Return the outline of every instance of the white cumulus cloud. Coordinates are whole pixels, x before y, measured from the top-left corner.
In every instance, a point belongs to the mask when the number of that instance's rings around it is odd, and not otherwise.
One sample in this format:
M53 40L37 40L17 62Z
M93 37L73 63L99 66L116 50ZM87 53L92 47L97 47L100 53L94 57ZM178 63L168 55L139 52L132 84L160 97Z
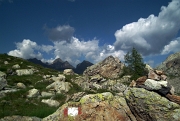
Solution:
M15 43L17 48L17 49L11 51L7 54L14 56L19 57L26 59L33 58L42 59L42 54L38 51L36 51L40 49L40 48L37 44L37 43L32 41L28 39L25 39L21 42Z
M98 40L93 39L95 40L84 41L80 41L78 38L72 37L71 41L70 42L62 41L58 42L54 42L54 47L55 49L54 54L56 58L62 58L60 59L65 60L71 63L73 63L73 65L75 65L79 63L81 58L83 57L85 59L92 59L93 56L97 55L98 51L99 51ZM89 54L91 53L92 53L90 57Z
M162 7L160 12L158 16L151 15L147 18L141 18L136 22L131 23L126 25L121 29L116 31L115 34L116 40L114 44L116 50L121 50L130 51L134 46L140 52L144 55L159 54L163 50L164 46L171 42L179 30L180 28L180 0L174 0L166 7Z
M9 52L8 54L13 56L20 57L26 59L32 58L36 58L44 62L53 62L53 60L57 58L61 58L63 61L67 61L75 67L78 64L84 60L87 60L93 63L96 63L103 60L104 59L109 56L112 55L115 57L118 57L122 61L125 53L121 50L116 51L114 46L112 45L107 45L99 46L99 40L98 40L95 38L91 40L85 41L81 41L77 38L76 37L72 37L70 42L64 41L57 41L53 42L53 45L38 45L37 43L30 40L29 39L25 39L21 42L16 43L16 49ZM48 59L43 57L42 52L44 55L44 52L48 54L51 57Z
M168 45L164 46L164 48L161 53L162 54L167 54L171 52L176 52L180 51L180 37L178 37L178 38L170 42Z

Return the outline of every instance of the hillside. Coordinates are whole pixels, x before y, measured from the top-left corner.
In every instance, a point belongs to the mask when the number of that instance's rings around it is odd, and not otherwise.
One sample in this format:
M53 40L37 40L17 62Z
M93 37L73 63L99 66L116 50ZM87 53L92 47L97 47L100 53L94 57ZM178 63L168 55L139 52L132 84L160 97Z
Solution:
M0 121L24 121L28 120L33 121L70 121L74 120L79 121L87 121L91 120L98 121L110 120L115 121L145 121L160 120L167 121L171 120L176 121L180 120L180 104L171 101L157 92L164 88L157 88L160 90L151 91L145 88L129 87L129 84L132 83L130 79L131 75L120 76L123 72L123 68L125 65L117 58L110 56L98 63L87 68L82 75L75 74L72 69L66 69L62 72L40 66L23 59L2 54L0 54ZM156 71L148 70L150 75L147 79L152 79L167 78L161 71ZM135 83L142 82L144 78L135 81L137 82ZM179 96L173 96L178 100ZM157 85L149 85L153 87Z

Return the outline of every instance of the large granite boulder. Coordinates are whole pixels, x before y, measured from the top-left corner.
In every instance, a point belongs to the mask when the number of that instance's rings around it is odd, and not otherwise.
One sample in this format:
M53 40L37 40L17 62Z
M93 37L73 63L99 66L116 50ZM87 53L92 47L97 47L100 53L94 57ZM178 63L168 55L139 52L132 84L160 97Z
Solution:
M124 64L120 62L121 61L117 58L112 57L114 56L110 56L108 57L102 61L98 63L87 68L83 73L83 75L90 76L98 75L98 74L102 76L102 77L109 78L118 78L119 76L122 72L122 70L124 66Z
M16 70L16 72L18 76L27 75L32 75L34 73L34 69L18 69L20 70Z
M156 93L151 91L148 91L142 88L129 88L124 92L125 96L125 98L132 112L135 116L138 121L171 121L169 120L175 121L179 121L180 119L180 105L177 104L168 100L167 98L163 97Z
M119 96L113 96L112 93L108 92L106 92L104 93L92 94L83 96L79 102L69 102L60 107L56 112L49 116L42 119L44 121L66 121L70 120L79 121L93 121L118 121L136 121L136 119L128 107L124 98Z
M51 89L55 91L56 93L60 93L59 94L68 92L72 86L72 84L68 82L58 81L55 82L47 86L46 89Z
M50 78L50 80L55 81L65 81L65 76L64 75L60 75L59 73L58 77L54 76Z
M1 90L6 86L7 86L6 74L5 73L0 71L0 90Z

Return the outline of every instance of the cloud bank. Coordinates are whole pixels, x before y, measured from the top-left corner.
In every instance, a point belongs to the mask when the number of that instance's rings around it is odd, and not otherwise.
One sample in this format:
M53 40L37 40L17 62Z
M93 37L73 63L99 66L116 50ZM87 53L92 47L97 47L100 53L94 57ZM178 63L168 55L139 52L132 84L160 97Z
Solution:
M91 40L85 41L81 41L77 38L73 37L72 36L71 41L67 42L68 41L57 41L53 42L53 45L39 45L35 42L32 41L28 39L25 39L21 42L15 43L16 45L16 49L9 52L8 54L13 56L20 57L26 59L32 58L36 58L43 61L44 62L51 62L55 59L57 58L61 58L62 60L67 61L73 65L74 66L75 66L84 60L87 60L93 63L96 63L102 60L108 56L111 55L118 57L119 57L120 60L122 60L125 53L122 51L115 51L114 46L110 45L99 46L99 40L98 40L95 38ZM51 53L53 57L54 58L49 59L45 59L43 58L43 54L49 54L47 53Z
M149 55L158 54L165 51L166 48L166 53L168 48L174 42L171 42L179 30L180 28L180 0L174 0L166 7L161 7L161 11L158 16L151 15L147 18L141 18L136 22L131 23L126 25L121 29L116 31L115 33L116 41L114 42L115 50L122 50L129 51L134 47L140 51L144 56ZM175 41L178 42L180 41ZM167 45L170 44L169 46ZM165 48L163 47L166 46Z

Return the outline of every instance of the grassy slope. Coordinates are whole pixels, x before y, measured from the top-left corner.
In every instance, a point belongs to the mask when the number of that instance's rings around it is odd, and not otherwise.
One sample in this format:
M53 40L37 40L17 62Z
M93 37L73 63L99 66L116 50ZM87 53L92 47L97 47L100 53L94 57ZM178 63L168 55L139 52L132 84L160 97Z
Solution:
M20 65L21 69L26 69L30 68L27 66L32 66L36 69L40 71L38 72L37 72L32 75L16 76L18 75L7 75L8 87L12 88L16 88L16 84L19 82L25 83L24 84L28 87L25 89L20 89L19 91L12 93L8 93L5 97L1 98L0 99L0 118L11 115L33 116L42 117L40 118L47 116L55 111L57 108L47 106L46 104L41 103L41 99L35 98L28 98L26 97L28 93L27 93L29 89L35 88L41 91L45 91L47 86L51 83L49 82L42 82L36 83L39 81L43 80L42 76L45 75L56 75L61 72L59 72L51 69L45 68L39 65L36 65L23 59L6 55L7 54L0 54L0 71L7 73L8 70L10 69L15 70L11 68L13 65L18 64ZM65 97L62 93L61 95L56 95L55 98L56 99L63 104L65 100L66 96ZM9 64L5 65L4 62L4 61L8 61Z

